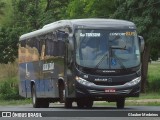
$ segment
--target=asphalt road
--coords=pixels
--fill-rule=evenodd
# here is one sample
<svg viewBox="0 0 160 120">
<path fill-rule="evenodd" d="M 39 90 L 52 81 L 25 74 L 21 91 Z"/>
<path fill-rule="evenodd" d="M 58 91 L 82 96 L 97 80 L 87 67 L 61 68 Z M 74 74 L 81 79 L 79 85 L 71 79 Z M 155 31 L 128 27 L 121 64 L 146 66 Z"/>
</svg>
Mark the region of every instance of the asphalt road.
<svg viewBox="0 0 160 120">
<path fill-rule="evenodd" d="M 0 106 L 1 115 L 0 116 L 2 115 L 2 112 L 12 112 L 12 114 L 13 116 L 11 117 L 4 118 L 0 117 L 0 120 L 42 120 L 65 120 L 160 120 L 160 106 L 127 106 L 123 109 L 118 109 L 114 106 L 96 106 L 94 105 L 92 109 L 78 109 L 74 104 L 73 108 L 69 109 L 64 108 L 64 105 L 62 104 L 51 104 L 49 108 L 32 108 L 32 105 L 30 104 L 28 105 L 10 106 Z M 32 113 L 41 113 L 37 115 L 43 116 L 42 117 L 36 118 L 27 118 L 16 117 L 14 113 L 14 116 L 13 114 L 13 112 L 17 114 L 18 113 L 22 113 L 21 115 L 27 112 L 31 112 Z M 148 114 L 149 113 L 157 114 L 158 112 L 158 117 L 144 117 L 138 116 L 140 114 L 144 113 Z M 124 114 L 125 116 L 126 117 L 122 117 L 121 114 Z M 108 116 L 112 116 L 113 117 L 108 117 Z M 132 116 L 134 115 L 138 115 L 136 116 Z M 47 117 L 45 116 L 50 115 Z M 28 117 L 28 113 L 27 114 Z M 128 114 L 128 118 L 127 116 Z"/>
</svg>

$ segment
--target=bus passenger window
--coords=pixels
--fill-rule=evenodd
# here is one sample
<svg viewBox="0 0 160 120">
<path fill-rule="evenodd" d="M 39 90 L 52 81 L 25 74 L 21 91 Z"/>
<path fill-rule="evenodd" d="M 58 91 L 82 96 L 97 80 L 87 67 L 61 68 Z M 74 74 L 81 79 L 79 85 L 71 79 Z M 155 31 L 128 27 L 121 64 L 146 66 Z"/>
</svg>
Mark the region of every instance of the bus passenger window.
<svg viewBox="0 0 160 120">
<path fill-rule="evenodd" d="M 65 46 L 65 42 L 64 42 L 60 40 L 58 40 L 58 56 L 64 56 Z"/>
<path fill-rule="evenodd" d="M 41 49 L 41 54 L 40 59 L 43 60 L 44 60 L 45 54 L 45 46 L 46 45 L 42 44 Z"/>
<path fill-rule="evenodd" d="M 39 50 L 38 52 L 39 46 L 39 41 L 35 38 L 33 38 L 27 41 L 27 48 L 28 52 L 27 50 L 28 54 L 28 58 L 29 56 L 28 60 L 31 61 L 38 61 L 39 59 Z"/>
<path fill-rule="evenodd" d="M 20 42 L 18 51 L 19 53 L 19 62 L 21 63 L 25 62 L 26 48 L 26 41 L 24 40 Z"/>
</svg>

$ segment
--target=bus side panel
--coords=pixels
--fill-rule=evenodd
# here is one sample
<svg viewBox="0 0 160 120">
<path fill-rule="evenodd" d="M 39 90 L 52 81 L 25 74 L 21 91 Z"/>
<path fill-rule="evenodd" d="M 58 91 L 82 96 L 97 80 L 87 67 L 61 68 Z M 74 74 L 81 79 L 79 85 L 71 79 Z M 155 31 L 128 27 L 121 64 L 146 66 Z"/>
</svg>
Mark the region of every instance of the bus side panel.
<svg viewBox="0 0 160 120">
<path fill-rule="evenodd" d="M 19 66 L 19 94 L 23 97 L 27 97 L 26 90 L 27 92 L 26 85 L 26 67 L 25 63 L 20 63 Z"/>
<path fill-rule="evenodd" d="M 30 62 L 26 63 L 27 78 L 26 84 L 27 90 L 27 97 L 31 97 L 31 82 L 32 80 L 35 84 L 37 93 L 37 96 L 41 96 L 43 93 L 38 92 L 42 90 L 39 89 L 41 89 L 39 83 L 40 85 L 41 78 L 40 80 L 39 71 L 39 61 L 32 61 L 34 62 Z"/>
<path fill-rule="evenodd" d="M 54 70 L 55 66 L 55 63 L 53 62 L 53 58 L 47 58 L 49 59 L 45 59 L 44 63 L 42 64 L 42 68 L 41 68 L 43 76 L 44 92 L 44 97 L 53 98 L 58 98 L 58 92 L 57 83 L 58 79 L 57 74 Z"/>
<path fill-rule="evenodd" d="M 45 96 L 52 98 L 59 98 L 59 92 L 58 83 L 58 79 L 62 77 L 63 79 L 64 73 L 64 58 L 60 57 L 54 57 L 56 58 L 47 59 L 45 63 L 48 67 L 48 69 L 52 69 L 50 70 L 43 70 L 44 79 L 45 91 Z"/>
<path fill-rule="evenodd" d="M 56 39 L 54 36 L 53 38 L 50 36 L 54 35 L 51 33 L 46 35 L 51 37 L 46 37 L 45 42 L 45 47 L 44 45 L 45 51 L 44 51 L 45 53 L 44 62 L 42 62 L 41 67 L 42 72 L 43 76 L 44 86 L 44 91 L 45 97 L 54 98 L 59 98 L 59 91 L 58 84 L 58 80 L 61 76 L 63 79 L 64 73 L 64 42 Z M 48 39 L 51 38 L 53 39 Z"/>
</svg>

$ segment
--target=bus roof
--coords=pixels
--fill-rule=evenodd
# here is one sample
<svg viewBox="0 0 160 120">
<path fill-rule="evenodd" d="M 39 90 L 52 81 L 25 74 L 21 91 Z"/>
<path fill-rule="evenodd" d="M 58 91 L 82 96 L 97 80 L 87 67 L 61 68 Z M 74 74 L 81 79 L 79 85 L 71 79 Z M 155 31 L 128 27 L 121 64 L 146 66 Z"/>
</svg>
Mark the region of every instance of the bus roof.
<svg viewBox="0 0 160 120">
<path fill-rule="evenodd" d="M 46 33 L 54 31 L 55 29 L 69 27 L 73 29 L 73 26 L 79 26 L 95 28 L 93 27 L 105 28 L 103 27 L 112 28 L 122 28 L 126 27 L 131 29 L 136 29 L 135 24 L 132 22 L 124 20 L 110 19 L 91 18 L 87 18 L 89 19 L 79 19 L 63 20 L 57 21 L 46 25 L 42 27 L 43 28 L 29 33 L 24 34 L 21 36 L 20 37 L 20 41 L 23 40 L 27 39 L 41 35 L 45 34 Z"/>
</svg>

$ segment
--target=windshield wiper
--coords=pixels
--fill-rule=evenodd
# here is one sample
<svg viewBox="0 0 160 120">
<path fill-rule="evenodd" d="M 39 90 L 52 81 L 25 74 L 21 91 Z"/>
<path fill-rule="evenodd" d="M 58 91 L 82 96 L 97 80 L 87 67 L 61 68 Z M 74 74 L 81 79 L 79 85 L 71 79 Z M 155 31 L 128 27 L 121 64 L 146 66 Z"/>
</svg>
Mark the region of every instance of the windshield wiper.
<svg viewBox="0 0 160 120">
<path fill-rule="evenodd" d="M 126 68 L 119 57 L 118 57 L 114 54 L 113 58 L 114 56 L 118 61 L 119 64 L 121 68 L 126 70 Z M 96 68 L 98 68 L 102 61 L 107 57 L 108 59 L 108 52 L 106 52 L 99 62 L 97 64 L 95 67 Z"/>
<path fill-rule="evenodd" d="M 107 57 L 108 59 L 108 52 L 106 52 L 101 59 L 97 64 L 95 67 L 96 68 L 98 68 L 102 61 Z"/>
<path fill-rule="evenodd" d="M 118 61 L 118 62 L 121 67 L 121 68 L 126 70 L 126 68 L 119 57 L 118 57 L 114 54 L 113 58 L 114 56 Z"/>
</svg>

